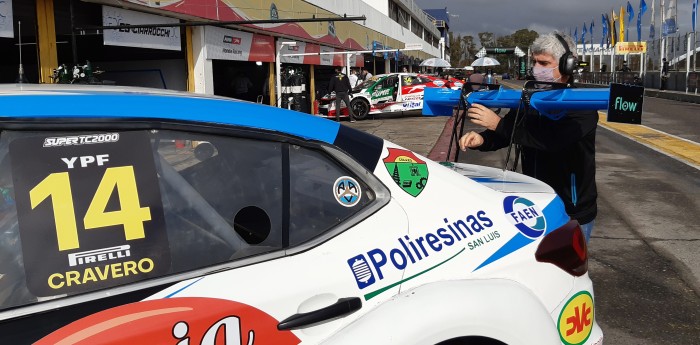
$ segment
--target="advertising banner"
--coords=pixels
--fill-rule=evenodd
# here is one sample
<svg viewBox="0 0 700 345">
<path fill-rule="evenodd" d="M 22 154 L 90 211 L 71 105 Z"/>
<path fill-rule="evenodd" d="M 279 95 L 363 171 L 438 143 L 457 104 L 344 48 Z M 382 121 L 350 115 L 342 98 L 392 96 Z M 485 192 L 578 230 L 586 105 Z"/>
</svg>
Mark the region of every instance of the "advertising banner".
<svg viewBox="0 0 700 345">
<path fill-rule="evenodd" d="M 647 42 L 619 42 L 615 47 L 615 53 L 618 54 L 641 53 L 647 53 Z"/>
<path fill-rule="evenodd" d="M 12 0 L 5 0 L 0 2 L 0 37 L 14 38 L 13 25 L 13 21 Z"/>
<path fill-rule="evenodd" d="M 104 45 L 145 48 L 181 51 L 181 32 L 179 27 L 154 27 L 152 28 L 128 28 L 112 30 L 104 30 Z M 168 24 L 179 23 L 178 19 L 170 18 L 149 14 L 106 6 L 102 6 L 103 26 L 139 25 L 146 24 Z"/>
<path fill-rule="evenodd" d="M 291 56 L 285 56 L 291 54 L 301 54 L 306 52 L 306 42 L 296 42 L 296 45 L 282 45 L 282 42 L 291 42 L 290 40 L 284 39 L 285 40 L 279 39 L 277 45 L 280 50 L 280 61 L 283 63 L 288 63 L 303 64 L 305 56 L 301 55 Z"/>
<path fill-rule="evenodd" d="M 274 61 L 274 39 L 270 36 L 256 34 L 235 30 L 209 26 L 205 28 L 205 55 L 207 59 L 214 60 L 257 61 L 266 62 L 270 62 Z"/>
<path fill-rule="evenodd" d="M 334 57 L 339 55 L 331 54 L 327 54 L 325 55 L 321 55 L 321 59 L 320 64 L 323 65 L 328 66 L 332 66 L 334 61 Z M 324 53 L 335 52 L 335 48 L 325 46 L 321 46 L 321 52 Z"/>
</svg>

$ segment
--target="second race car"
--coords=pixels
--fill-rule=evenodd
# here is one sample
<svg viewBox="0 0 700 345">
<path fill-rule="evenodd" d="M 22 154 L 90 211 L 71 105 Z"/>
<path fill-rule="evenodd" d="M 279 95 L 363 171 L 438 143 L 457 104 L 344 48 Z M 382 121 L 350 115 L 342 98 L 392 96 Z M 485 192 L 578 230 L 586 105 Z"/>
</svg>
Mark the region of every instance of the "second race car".
<svg viewBox="0 0 700 345">
<path fill-rule="evenodd" d="M 433 76 L 411 73 L 392 73 L 374 76 L 358 85 L 354 88 L 350 103 L 355 118 L 359 120 L 366 118 L 368 114 L 416 111 L 420 111 L 423 106 L 423 90 L 427 87 L 443 88 L 451 86 L 448 81 Z M 335 119 L 335 97 L 331 94 L 319 99 L 318 115 Z M 348 117 L 347 108 L 341 108 L 341 117 Z"/>
</svg>

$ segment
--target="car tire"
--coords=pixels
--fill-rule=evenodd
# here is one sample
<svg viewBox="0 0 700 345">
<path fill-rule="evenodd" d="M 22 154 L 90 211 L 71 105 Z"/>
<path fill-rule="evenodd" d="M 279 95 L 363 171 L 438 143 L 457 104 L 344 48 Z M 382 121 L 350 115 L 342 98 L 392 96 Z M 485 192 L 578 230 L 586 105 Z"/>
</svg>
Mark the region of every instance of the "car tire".
<svg viewBox="0 0 700 345">
<path fill-rule="evenodd" d="M 365 119 L 368 114 L 369 114 L 370 106 L 368 101 L 362 98 L 353 98 L 350 103 L 350 106 L 353 112 L 355 120 L 361 120 Z"/>
</svg>

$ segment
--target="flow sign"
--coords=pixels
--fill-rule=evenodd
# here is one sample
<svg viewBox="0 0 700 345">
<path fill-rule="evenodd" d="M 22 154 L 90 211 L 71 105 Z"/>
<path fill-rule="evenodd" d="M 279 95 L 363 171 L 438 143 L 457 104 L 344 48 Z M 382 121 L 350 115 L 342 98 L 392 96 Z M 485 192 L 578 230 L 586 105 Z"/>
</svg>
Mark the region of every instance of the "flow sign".
<svg viewBox="0 0 700 345">
<path fill-rule="evenodd" d="M 615 122 L 635 124 L 641 124 L 641 118 L 643 102 L 644 87 L 624 84 L 611 84 L 610 89 L 610 93 L 608 107 L 608 115 L 607 120 L 610 122 Z"/>
</svg>

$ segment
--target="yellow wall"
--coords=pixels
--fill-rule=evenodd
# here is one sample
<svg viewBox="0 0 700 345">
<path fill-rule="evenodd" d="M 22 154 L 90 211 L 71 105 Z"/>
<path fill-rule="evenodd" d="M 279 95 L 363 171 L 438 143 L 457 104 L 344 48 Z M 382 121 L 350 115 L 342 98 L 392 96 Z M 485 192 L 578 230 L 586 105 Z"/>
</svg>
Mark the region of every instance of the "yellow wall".
<svg viewBox="0 0 700 345">
<path fill-rule="evenodd" d="M 54 10 L 53 0 L 36 0 L 37 22 L 37 33 L 39 56 L 39 62 L 40 74 L 39 79 L 40 83 L 52 83 L 51 77 L 54 69 L 58 67 L 56 40 Z"/>
</svg>

